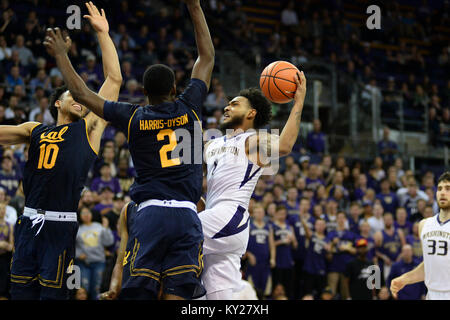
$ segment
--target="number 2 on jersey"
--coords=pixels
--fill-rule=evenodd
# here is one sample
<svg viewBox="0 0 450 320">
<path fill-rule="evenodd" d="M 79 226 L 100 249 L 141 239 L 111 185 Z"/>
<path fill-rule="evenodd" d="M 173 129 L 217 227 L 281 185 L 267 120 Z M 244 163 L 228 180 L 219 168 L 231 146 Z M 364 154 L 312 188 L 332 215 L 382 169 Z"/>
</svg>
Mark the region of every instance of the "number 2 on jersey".
<svg viewBox="0 0 450 320">
<path fill-rule="evenodd" d="M 160 141 L 165 140 L 166 135 L 167 136 L 169 137 L 169 144 L 163 145 L 160 150 L 160 156 L 161 164 L 162 168 L 163 168 L 180 165 L 181 163 L 180 159 L 179 158 L 169 159 L 167 153 L 172 151 L 176 148 L 177 144 L 177 142 L 176 135 L 174 131 L 170 129 L 165 129 L 158 132 L 157 136 L 157 140 Z"/>
<path fill-rule="evenodd" d="M 38 169 L 51 169 L 54 167 L 59 150 L 59 148 L 57 144 L 42 144 L 40 147 L 40 153 L 38 165 Z"/>
</svg>

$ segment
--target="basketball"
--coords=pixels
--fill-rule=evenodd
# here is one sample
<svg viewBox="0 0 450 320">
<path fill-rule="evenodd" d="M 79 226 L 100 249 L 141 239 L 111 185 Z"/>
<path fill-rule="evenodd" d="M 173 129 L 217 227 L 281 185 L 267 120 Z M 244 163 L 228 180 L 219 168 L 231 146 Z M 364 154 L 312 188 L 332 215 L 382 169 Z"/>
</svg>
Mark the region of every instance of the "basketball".
<svg viewBox="0 0 450 320">
<path fill-rule="evenodd" d="M 261 74 L 260 79 L 260 87 L 266 98 L 275 103 L 281 104 L 290 102 L 294 97 L 296 89 L 296 84 L 295 79 L 297 72 L 299 72 L 298 68 L 293 64 L 286 61 L 275 61 L 266 67 Z"/>
</svg>

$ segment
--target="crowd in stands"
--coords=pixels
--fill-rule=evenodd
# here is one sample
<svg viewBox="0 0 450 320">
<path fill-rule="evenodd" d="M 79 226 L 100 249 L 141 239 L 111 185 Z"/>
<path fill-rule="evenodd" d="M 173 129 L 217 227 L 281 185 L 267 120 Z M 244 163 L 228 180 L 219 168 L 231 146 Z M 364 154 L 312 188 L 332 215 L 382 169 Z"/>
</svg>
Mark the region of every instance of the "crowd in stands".
<svg viewBox="0 0 450 320">
<path fill-rule="evenodd" d="M 380 266 L 385 287 L 394 273 L 410 267 L 420 259 L 416 221 L 438 212 L 434 198 L 436 177 L 432 172 L 413 172 L 405 168 L 396 146 L 389 142 L 389 133 L 379 145 L 379 155 L 370 165 L 357 160 L 331 156 L 326 153 L 326 137 L 319 120 L 314 120 L 314 127 L 298 148 L 300 156 L 282 158 L 280 171 L 272 176 L 263 176 L 259 181 L 251 201 L 252 228 L 259 223 L 268 224 L 274 237 L 276 259 L 269 263 L 268 274 L 272 274 L 272 286 L 259 287 L 253 276 L 253 283 L 260 298 L 281 299 L 345 299 L 351 297 L 353 285 L 346 285 L 346 279 L 352 279 L 352 269 L 346 265 L 356 258 L 363 237 L 367 242 L 367 261 Z M 320 5 L 321 1 L 307 1 L 287 5 L 279 31 L 270 36 L 257 34 L 236 0 L 209 0 L 205 5 L 216 50 L 232 48 L 239 44 L 240 49 L 253 53 L 261 48 L 267 62 L 280 58 L 293 61 L 300 65 L 313 57 L 324 58 L 336 64 L 340 71 L 340 94 L 348 95 L 350 88 L 345 87 L 345 77 L 351 77 L 365 84 L 379 85 L 384 90 L 401 90 L 422 113 L 424 104 L 429 106 L 430 126 L 440 130 L 437 136 L 448 135 L 450 81 L 442 82 L 442 75 L 448 74 L 448 44 L 425 58 L 416 48 L 405 47 L 390 59 L 359 43 L 365 38 L 343 19 L 338 6 L 331 10 Z M 70 1 L 31 0 L 27 1 L 0 0 L 0 125 L 17 125 L 27 121 L 38 121 L 49 125 L 55 123 L 48 109 L 49 98 L 53 90 L 63 84 L 62 76 L 42 44 L 47 27 L 65 27 L 67 18 L 66 9 Z M 74 293 L 74 299 L 96 299 L 100 291 L 107 290 L 120 239 L 117 228 L 120 211 L 129 198 L 128 191 L 135 177 L 125 134 L 109 125 L 103 135 L 101 151 L 91 171 L 79 205 L 80 230 L 77 239 L 77 265 L 81 267 L 83 288 Z M 146 104 L 141 88 L 141 79 L 146 66 L 155 63 L 165 63 L 175 71 L 177 89 L 180 93 L 187 84 L 195 58 L 193 34 L 183 4 L 179 1 L 167 1 L 165 8 L 155 11 L 148 0 L 96 2 L 98 7 L 104 7 L 110 24 L 110 32 L 118 50 L 123 78 L 119 100 Z M 23 209 L 22 173 L 27 157 L 27 145 L 12 148 L 0 147 L 0 274 L 8 270 L 2 267 L 11 251 L 10 230 Z M 97 90 L 104 79 L 100 51 L 92 27 L 84 20 L 81 30 L 68 31 L 72 41 L 69 56 L 74 66 L 91 89 Z M 228 98 L 222 85 L 215 77 L 204 106 L 204 128 L 218 128 Z M 418 18 L 425 38 L 433 38 L 432 27 L 447 21 L 440 10 L 437 18 Z M 242 261 L 245 280 L 263 264 L 253 258 L 250 249 Z M 397 32 L 410 33 L 416 29 L 398 30 L 394 28 L 385 41 L 397 44 Z M 418 286 L 407 296 L 419 299 L 424 295 L 423 288 Z M 399 68 L 394 80 L 384 81 L 387 76 L 380 70 L 393 70 Z M 379 299 L 389 298 L 389 291 L 382 287 L 376 294 Z M 418 59 L 422 61 L 411 77 L 410 66 Z M 384 102 L 389 103 L 389 95 L 383 93 Z M 438 66 L 431 61 L 439 54 Z M 0 290 L 6 286 L 0 280 Z"/>
</svg>

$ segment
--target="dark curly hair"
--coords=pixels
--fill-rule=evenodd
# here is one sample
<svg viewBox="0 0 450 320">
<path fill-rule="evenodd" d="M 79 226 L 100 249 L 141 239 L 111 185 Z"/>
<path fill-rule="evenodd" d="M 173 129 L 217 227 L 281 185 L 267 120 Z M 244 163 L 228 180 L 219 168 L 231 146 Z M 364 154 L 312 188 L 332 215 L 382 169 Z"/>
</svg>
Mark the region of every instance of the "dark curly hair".
<svg viewBox="0 0 450 320">
<path fill-rule="evenodd" d="M 447 171 L 445 172 L 440 176 L 438 180 L 438 185 L 441 182 L 446 181 L 450 182 L 450 171 Z"/>
<path fill-rule="evenodd" d="M 50 98 L 49 109 L 50 112 L 56 123 L 57 120 L 58 112 L 58 111 L 55 105 L 55 102 L 60 99 L 61 95 L 68 90 L 68 86 L 64 85 L 63 86 L 56 88 L 54 92 L 52 94 Z"/>
<path fill-rule="evenodd" d="M 239 94 L 239 96 L 242 96 L 248 99 L 251 107 L 257 111 L 254 121 L 254 127 L 257 129 L 263 127 L 269 123 L 272 117 L 272 110 L 270 102 L 266 99 L 260 89 L 256 88 L 250 88 L 242 90 Z"/>
</svg>

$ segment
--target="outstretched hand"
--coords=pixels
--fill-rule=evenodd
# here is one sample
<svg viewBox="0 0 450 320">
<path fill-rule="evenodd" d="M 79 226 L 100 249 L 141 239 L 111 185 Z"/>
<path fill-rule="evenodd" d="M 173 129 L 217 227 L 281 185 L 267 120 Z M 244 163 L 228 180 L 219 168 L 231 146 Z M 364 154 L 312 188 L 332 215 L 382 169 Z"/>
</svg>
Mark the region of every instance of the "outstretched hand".
<svg viewBox="0 0 450 320">
<path fill-rule="evenodd" d="M 85 4 L 89 12 L 89 15 L 84 15 L 83 17 L 89 20 L 91 24 L 95 31 L 99 33 L 102 32 L 108 33 L 109 31 L 109 25 L 107 20 L 106 17 L 104 9 L 101 9 L 101 15 L 100 13 L 96 6 L 90 1 L 91 2 L 86 2 Z"/>
<path fill-rule="evenodd" d="M 59 28 L 48 28 L 46 33 L 46 37 L 44 42 L 43 42 L 49 54 L 54 57 L 58 55 L 62 55 L 67 54 L 71 46 L 72 42 L 68 35 L 64 40 L 61 31 Z"/>
<path fill-rule="evenodd" d="M 297 85 L 296 91 L 295 93 L 294 100 L 297 102 L 303 102 L 305 98 L 306 92 L 306 79 L 303 71 L 300 71 L 302 72 L 296 74 L 295 81 Z"/>
</svg>

